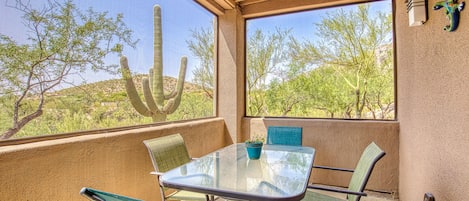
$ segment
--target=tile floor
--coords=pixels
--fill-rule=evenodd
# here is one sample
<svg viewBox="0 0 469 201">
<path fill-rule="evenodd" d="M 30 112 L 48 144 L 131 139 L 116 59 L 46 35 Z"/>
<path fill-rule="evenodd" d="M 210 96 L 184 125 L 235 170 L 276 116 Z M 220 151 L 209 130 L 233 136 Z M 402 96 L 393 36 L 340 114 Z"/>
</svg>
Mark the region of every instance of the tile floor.
<svg viewBox="0 0 469 201">
<path fill-rule="evenodd" d="M 367 196 L 361 197 L 360 201 L 398 201 L 398 199 L 394 196 L 388 193 L 383 193 L 368 191 L 364 191 L 369 195 Z M 345 197 L 344 194 L 330 192 L 322 191 L 317 191 L 331 196 L 332 196 L 344 199 L 345 201 Z M 317 190 L 312 190 L 315 191 Z"/>
<path fill-rule="evenodd" d="M 364 191 L 369 195 L 365 197 L 361 197 L 360 201 L 397 201 L 399 200 L 392 195 L 387 193 L 381 193 L 368 191 Z M 345 200 L 345 198 L 344 194 L 327 192 L 325 191 L 319 191 L 322 193 L 332 196 L 340 198 Z M 219 197 L 218 197 L 214 200 L 219 201 L 237 201 L 233 199 L 226 199 Z M 312 190 L 315 191 L 317 190 Z"/>
</svg>

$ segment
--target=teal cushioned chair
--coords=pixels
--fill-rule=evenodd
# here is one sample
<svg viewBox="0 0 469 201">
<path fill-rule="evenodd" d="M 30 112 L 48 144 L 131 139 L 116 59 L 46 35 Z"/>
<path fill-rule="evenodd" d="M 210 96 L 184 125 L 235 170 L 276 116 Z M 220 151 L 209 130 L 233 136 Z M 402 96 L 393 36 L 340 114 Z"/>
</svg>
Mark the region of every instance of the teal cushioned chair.
<svg viewBox="0 0 469 201">
<path fill-rule="evenodd" d="M 302 128 L 300 127 L 277 126 L 276 126 L 270 126 L 269 128 L 268 126 L 267 139 L 266 144 L 274 144 L 285 145 L 302 146 Z"/>
<path fill-rule="evenodd" d="M 102 191 L 100 190 L 92 189 L 94 188 L 83 187 L 80 192 L 80 194 L 92 201 L 142 201 L 142 200 L 129 197 L 111 193 Z"/>
<path fill-rule="evenodd" d="M 155 171 L 150 173 L 157 175 L 159 181 L 159 177 L 165 172 L 172 169 L 185 164 L 191 161 L 189 154 L 182 137 L 180 134 L 174 134 L 172 135 L 166 136 L 147 140 L 143 141 L 149 152 Z M 160 190 L 162 196 L 162 200 L 213 200 L 214 197 L 199 193 L 188 191 L 179 190 L 171 189 L 165 187 L 159 182 L 158 182 Z"/>
<path fill-rule="evenodd" d="M 359 201 L 362 196 L 368 196 L 364 192 L 365 188 L 373 169 L 375 165 L 385 154 L 385 152 L 373 142 L 368 145 L 362 154 L 354 170 L 348 169 L 338 168 L 323 166 L 314 166 L 314 168 L 326 169 L 327 170 L 340 171 L 353 172 L 348 188 L 349 189 L 332 188 L 334 187 L 312 185 L 308 185 L 308 189 L 315 189 L 328 191 L 346 194 L 345 200 L 349 201 Z M 319 193 L 319 192 L 307 190 L 306 194 L 303 200 L 310 201 L 344 201 L 344 199 L 341 199 L 323 194 Z"/>
</svg>

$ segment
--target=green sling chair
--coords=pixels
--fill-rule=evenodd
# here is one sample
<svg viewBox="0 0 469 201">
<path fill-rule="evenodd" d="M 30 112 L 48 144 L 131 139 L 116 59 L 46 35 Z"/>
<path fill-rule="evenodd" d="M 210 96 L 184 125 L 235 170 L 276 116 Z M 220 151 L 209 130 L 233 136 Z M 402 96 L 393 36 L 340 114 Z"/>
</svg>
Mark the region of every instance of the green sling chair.
<svg viewBox="0 0 469 201">
<path fill-rule="evenodd" d="M 87 198 L 92 201 L 141 201 L 143 200 L 128 197 L 98 190 L 92 188 L 84 187 L 83 187 L 80 192 L 81 195 Z"/>
<path fill-rule="evenodd" d="M 143 141 L 149 152 L 155 171 L 150 174 L 155 174 L 158 178 L 158 182 L 163 201 L 166 200 L 213 200 L 214 197 L 199 193 L 189 191 L 170 189 L 163 186 L 159 181 L 159 177 L 165 172 L 172 169 L 185 164 L 191 161 L 191 159 L 188 152 L 183 139 L 180 134 L 175 134 L 167 136 L 160 137 Z"/>
<path fill-rule="evenodd" d="M 366 185 L 373 169 L 375 165 L 386 153 L 378 147 L 374 142 L 368 145 L 362 154 L 354 170 L 321 166 L 314 166 L 314 168 L 327 169 L 325 170 L 342 171 L 353 172 L 348 188 L 349 189 L 344 189 L 334 188 L 326 186 L 308 185 L 308 189 L 315 189 L 328 191 L 347 194 L 345 201 L 359 201 L 362 196 L 368 196 L 364 191 Z M 303 200 L 308 201 L 344 201 L 344 199 L 341 199 L 316 192 L 311 191 L 307 189 L 305 197 L 304 196 Z"/>
</svg>

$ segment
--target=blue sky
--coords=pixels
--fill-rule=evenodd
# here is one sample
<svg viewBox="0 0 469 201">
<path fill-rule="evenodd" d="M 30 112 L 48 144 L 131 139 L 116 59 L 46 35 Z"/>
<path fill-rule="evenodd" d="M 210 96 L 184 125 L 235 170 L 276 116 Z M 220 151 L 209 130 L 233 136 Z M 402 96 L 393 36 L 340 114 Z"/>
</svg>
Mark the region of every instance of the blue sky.
<svg viewBox="0 0 469 201">
<path fill-rule="evenodd" d="M 128 57 L 129 65 L 132 71 L 146 74 L 153 64 L 153 6 L 156 4 L 160 5 L 162 12 L 163 46 L 163 73 L 170 76 L 177 77 L 179 72 L 180 60 L 182 56 L 189 56 L 186 78 L 191 81 L 192 77 L 192 72 L 199 63 L 193 56 L 187 47 L 186 40 L 191 39 L 191 34 L 190 30 L 198 29 L 211 26 L 214 16 L 193 1 L 187 0 L 151 0 L 139 1 L 117 0 L 103 0 L 99 1 L 93 0 L 80 0 L 76 2 L 77 6 L 85 8 L 91 7 L 96 11 L 108 11 L 111 16 L 115 16 L 118 13 L 123 13 L 125 22 L 134 32 L 134 38 L 140 40 L 136 49 L 126 48 L 124 54 Z"/>
<path fill-rule="evenodd" d="M 292 35 L 299 39 L 307 39 L 311 40 L 315 35 L 316 29 L 315 24 L 320 23 L 323 17 L 327 17 L 327 13 L 332 12 L 339 7 L 332 7 L 330 8 L 323 8 L 307 11 L 293 13 L 289 14 L 272 16 L 268 17 L 258 18 L 252 19 L 247 21 L 247 32 L 252 33 L 257 29 L 265 30 L 270 32 L 274 31 L 275 27 L 281 27 L 283 31 L 292 28 Z M 372 2 L 370 9 L 371 11 L 375 10 L 376 11 L 391 12 L 392 6 L 391 0 L 387 0 L 381 1 Z M 345 10 L 350 9 L 354 9 L 360 4 L 355 4 L 353 5 L 345 6 L 340 8 Z"/>
</svg>

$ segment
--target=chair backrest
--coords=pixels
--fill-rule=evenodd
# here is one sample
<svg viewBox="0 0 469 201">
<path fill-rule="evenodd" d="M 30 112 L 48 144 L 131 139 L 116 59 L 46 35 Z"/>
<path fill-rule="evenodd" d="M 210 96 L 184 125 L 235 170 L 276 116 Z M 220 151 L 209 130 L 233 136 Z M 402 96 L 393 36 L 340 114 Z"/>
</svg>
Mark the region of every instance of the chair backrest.
<svg viewBox="0 0 469 201">
<path fill-rule="evenodd" d="M 369 144 L 363 152 L 359 161 L 358 162 L 351 179 L 348 190 L 359 192 L 363 192 L 375 165 L 385 154 L 385 152 L 373 142 Z M 360 201 L 361 196 L 354 195 L 348 194 L 346 199 L 349 201 Z"/>
<path fill-rule="evenodd" d="M 183 139 L 180 134 L 175 134 L 167 136 L 152 139 L 143 141 L 149 152 L 154 167 L 156 171 L 161 172 L 165 172 L 172 169 L 187 163 L 191 161 L 191 159 L 188 152 Z"/>
<path fill-rule="evenodd" d="M 268 126 L 267 139 L 266 144 L 273 144 L 288 145 L 301 146 L 302 144 L 302 128 L 300 127 L 275 126 L 270 126 L 269 128 Z"/>
<path fill-rule="evenodd" d="M 83 187 L 80 192 L 80 194 L 92 201 L 141 201 L 143 200 L 128 197 L 111 193 L 98 190 L 86 187 Z"/>
</svg>

